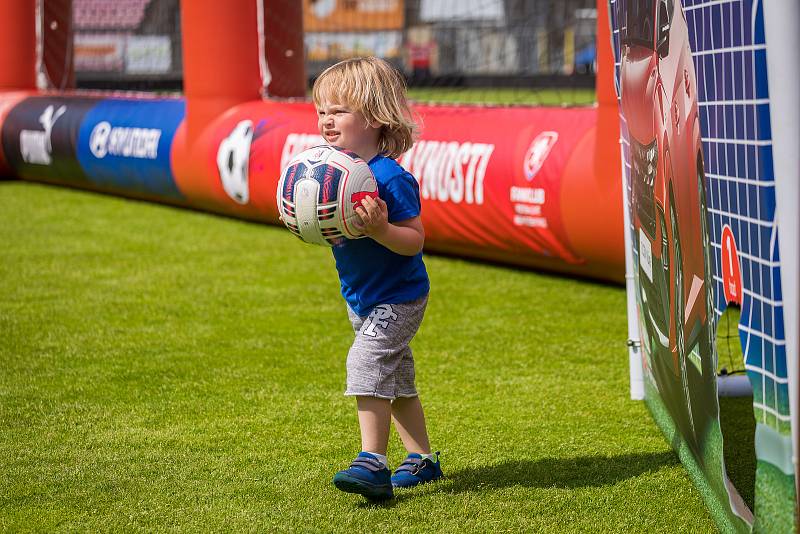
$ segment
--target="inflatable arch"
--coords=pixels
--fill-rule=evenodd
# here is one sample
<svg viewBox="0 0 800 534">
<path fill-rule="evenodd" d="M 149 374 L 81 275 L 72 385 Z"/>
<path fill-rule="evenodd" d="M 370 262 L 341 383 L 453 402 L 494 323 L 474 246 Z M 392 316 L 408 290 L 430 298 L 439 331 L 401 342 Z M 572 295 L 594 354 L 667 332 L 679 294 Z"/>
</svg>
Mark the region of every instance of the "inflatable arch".
<svg viewBox="0 0 800 534">
<path fill-rule="evenodd" d="M 184 97 L 118 96 L 72 91 L 37 90 L 36 0 L 16 0 L 4 3 L 0 20 L 0 127 L 2 134 L 0 165 L 4 175 L 83 188 L 211 211 L 268 223 L 278 223 L 274 195 L 282 164 L 302 149 L 320 143 L 313 106 L 302 98 L 294 102 L 284 97 L 305 96 L 301 3 L 270 0 L 235 0 L 223 3 L 205 0 L 180 2 L 184 61 Z M 501 262 L 619 282 L 624 278 L 624 263 L 617 108 L 613 85 L 608 9 L 599 1 L 598 105 L 591 107 L 569 108 L 414 105 L 425 126 L 420 140 L 399 160 L 420 181 L 427 250 Z M 45 5 L 59 4 L 60 9 L 44 9 L 45 17 L 69 9 L 69 0 L 44 0 Z M 59 80 L 69 80 L 70 72 L 56 73 Z M 51 24 L 43 24 L 44 40 Z"/>
</svg>

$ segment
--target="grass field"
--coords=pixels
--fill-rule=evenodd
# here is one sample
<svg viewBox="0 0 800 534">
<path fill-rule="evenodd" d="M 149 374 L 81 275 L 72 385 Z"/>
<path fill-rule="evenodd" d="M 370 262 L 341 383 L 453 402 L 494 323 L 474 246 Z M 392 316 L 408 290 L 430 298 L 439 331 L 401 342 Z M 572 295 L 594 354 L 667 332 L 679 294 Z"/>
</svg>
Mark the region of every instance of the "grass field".
<svg viewBox="0 0 800 534">
<path fill-rule="evenodd" d="M 445 481 L 403 492 L 387 505 L 374 505 L 332 487 L 331 475 L 349 464 L 359 447 L 353 399 L 343 397 L 344 358 L 352 336 L 329 251 L 302 244 L 284 229 L 78 191 L 20 182 L 0 182 L 0 513 L 0 531 L 100 531 L 545 532 L 709 532 L 715 529 L 702 500 L 641 402 L 629 401 L 624 288 L 429 255 L 426 260 L 433 287 L 426 318 L 414 343 L 418 381 L 434 446 L 441 452 Z M 389 460 L 396 465 L 404 454 L 393 435 Z"/>
<path fill-rule="evenodd" d="M 584 106 L 593 104 L 595 100 L 595 90 L 583 88 L 477 88 L 437 87 L 425 88 L 419 87 L 409 89 L 409 97 L 418 102 L 461 103 L 496 105 L 503 105 L 507 104 L 516 105 L 552 106 Z"/>
</svg>

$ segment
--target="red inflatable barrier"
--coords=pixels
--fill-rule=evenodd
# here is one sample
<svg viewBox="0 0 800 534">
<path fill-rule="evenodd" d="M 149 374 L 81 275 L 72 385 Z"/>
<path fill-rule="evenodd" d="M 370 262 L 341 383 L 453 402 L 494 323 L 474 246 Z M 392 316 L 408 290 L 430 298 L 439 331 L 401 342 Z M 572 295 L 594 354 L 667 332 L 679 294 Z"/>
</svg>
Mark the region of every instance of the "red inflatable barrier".
<svg viewBox="0 0 800 534">
<path fill-rule="evenodd" d="M 427 250 L 489 259 L 620 281 L 623 273 L 621 202 L 617 181 L 602 189 L 594 177 L 594 160 L 598 111 L 593 108 L 502 108 L 455 106 L 416 106 L 425 128 L 421 139 L 398 161 L 420 181 Z M 316 115 L 312 104 L 255 102 L 237 106 L 213 123 L 192 145 L 187 142 L 185 129 L 178 130 L 172 154 L 173 168 L 178 188 L 198 207 L 276 223 L 275 190 L 282 166 L 302 150 L 323 142 L 316 129 Z M 217 160 L 235 158 L 239 153 L 248 154 L 248 205 L 239 205 L 226 191 Z"/>
<path fill-rule="evenodd" d="M 273 75 L 266 64 L 271 54 L 263 50 L 264 28 L 274 27 L 281 2 L 239 0 L 241 9 L 220 9 L 212 2 L 182 2 L 184 51 L 185 99 L 87 97 L 59 92 L 26 95 L 12 90 L 31 90 L 33 78 L 16 57 L 0 54 L 0 73 L 9 63 L 5 78 L 0 74 L 0 147 L 0 169 L 17 176 L 204 209 L 254 220 L 278 223 L 275 192 L 282 166 L 295 154 L 322 141 L 317 131 L 315 110 L 311 104 L 264 101 L 259 96 Z M 414 107 L 423 125 L 421 139 L 399 160 L 420 182 L 427 250 L 492 260 L 620 282 L 624 279 L 623 231 L 617 109 L 610 77 L 598 76 L 598 107 L 552 108 L 422 105 Z M 606 10 L 599 10 L 598 62 L 610 62 Z M 280 90 L 302 92 L 302 58 L 297 58 Z M 299 46 L 296 32 L 273 32 L 286 59 Z M 3 37 L 3 30 L 30 18 L 32 1 L 13 21 L 0 22 L 0 42 L 19 49 Z M 285 16 L 299 22 L 297 9 Z M 207 39 L 212 32 L 229 38 Z"/>
<path fill-rule="evenodd" d="M 5 117 L 13 106 L 20 101 L 31 94 L 30 92 L 20 91 L 18 92 L 0 92 L 0 128 L 1 128 Z M 6 161 L 1 145 L 0 148 L 0 178 L 9 177 L 14 173 Z"/>
</svg>

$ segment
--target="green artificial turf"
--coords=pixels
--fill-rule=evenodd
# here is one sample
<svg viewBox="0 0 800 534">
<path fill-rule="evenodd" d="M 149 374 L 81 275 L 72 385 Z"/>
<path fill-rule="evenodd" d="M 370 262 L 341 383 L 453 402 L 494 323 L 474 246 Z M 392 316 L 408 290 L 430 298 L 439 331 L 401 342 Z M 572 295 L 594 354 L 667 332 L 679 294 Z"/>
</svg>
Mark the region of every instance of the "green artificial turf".
<svg viewBox="0 0 800 534">
<path fill-rule="evenodd" d="M 629 400 L 624 289 L 618 287 L 436 256 L 426 257 L 433 288 L 424 324 L 414 342 L 417 376 L 433 445 L 439 450 L 446 480 L 403 492 L 383 506 L 334 489 L 331 475 L 348 465 L 360 447 L 353 399 L 344 397 L 344 363 L 351 333 L 329 250 L 303 244 L 284 229 L 90 193 L 20 182 L 0 183 L 0 531 L 164 531 L 479 532 L 711 532 L 715 528 L 699 494 L 642 403 Z M 404 454 L 394 433 L 388 457 L 395 466 Z"/>
</svg>

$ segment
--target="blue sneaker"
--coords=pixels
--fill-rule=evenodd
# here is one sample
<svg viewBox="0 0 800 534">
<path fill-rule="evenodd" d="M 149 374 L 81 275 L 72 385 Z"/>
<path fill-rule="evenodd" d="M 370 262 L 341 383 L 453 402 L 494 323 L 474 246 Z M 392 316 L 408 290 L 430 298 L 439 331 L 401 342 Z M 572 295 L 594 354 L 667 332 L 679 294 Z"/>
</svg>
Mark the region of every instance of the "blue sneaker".
<svg viewBox="0 0 800 534">
<path fill-rule="evenodd" d="M 422 459 L 422 455 L 415 453 L 410 453 L 401 465 L 396 469 L 391 477 L 391 482 L 394 487 L 406 488 L 415 486 L 419 484 L 439 480 L 443 475 L 438 457 L 440 452 L 436 452 L 436 462 L 429 459 Z"/>
<path fill-rule="evenodd" d="M 373 455 L 366 452 L 360 452 L 348 469 L 337 472 L 333 479 L 334 485 L 339 489 L 346 492 L 360 494 L 368 499 L 378 501 L 393 498 L 393 492 L 390 471 Z"/>
</svg>

